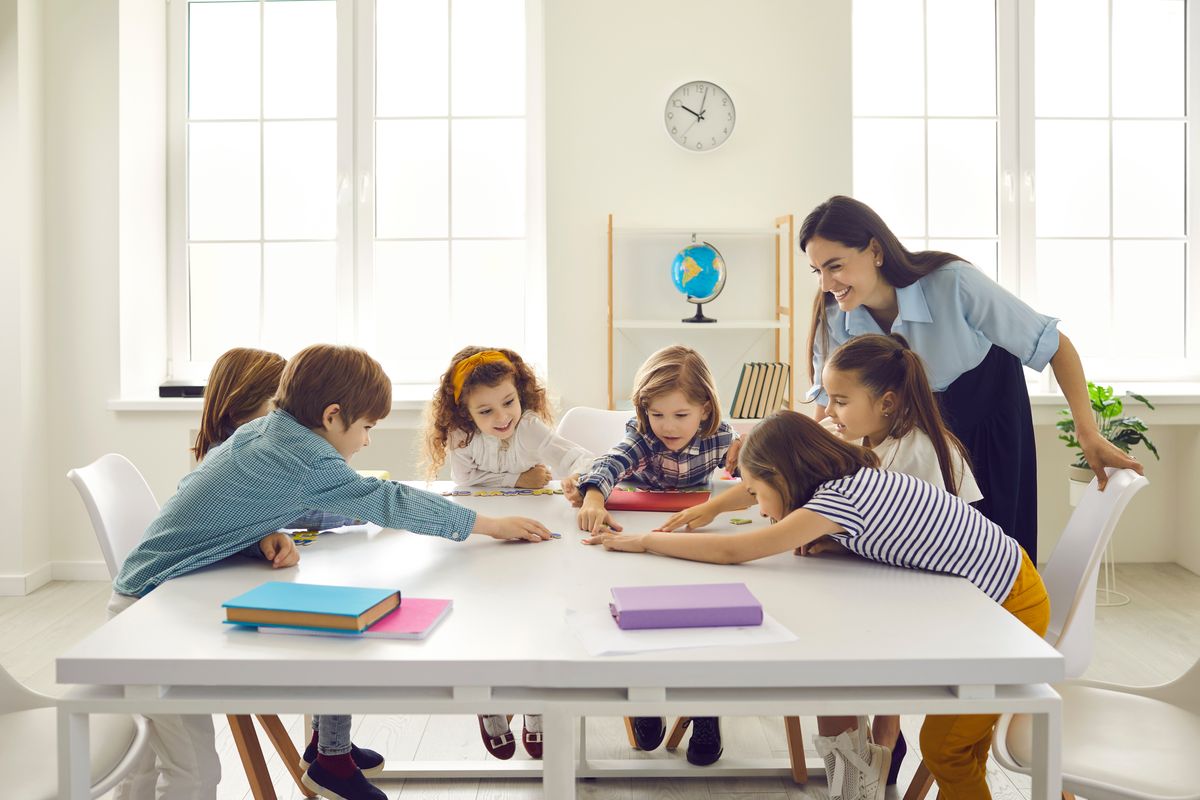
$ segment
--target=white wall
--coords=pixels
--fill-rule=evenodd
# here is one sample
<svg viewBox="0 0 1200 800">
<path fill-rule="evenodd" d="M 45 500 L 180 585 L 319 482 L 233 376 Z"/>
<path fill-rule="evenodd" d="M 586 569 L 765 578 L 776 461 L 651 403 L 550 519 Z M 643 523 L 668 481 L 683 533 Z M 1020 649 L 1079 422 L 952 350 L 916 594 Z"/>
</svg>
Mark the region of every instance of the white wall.
<svg viewBox="0 0 1200 800">
<path fill-rule="evenodd" d="M 604 295 L 606 214 L 612 212 L 628 225 L 760 226 L 788 211 L 802 215 L 825 196 L 850 189 L 849 4 L 804 0 L 768 0 L 735 6 L 717 0 L 591 3 L 547 1 L 545 16 L 549 331 L 549 379 L 563 406 L 605 403 L 605 308 L 593 299 Z M 0 501 L 23 496 L 36 502 L 38 541 L 53 540 L 38 559 L 55 561 L 58 576 L 104 575 L 90 527 L 64 472 L 110 450 L 124 452 L 143 470 L 162 501 L 188 468 L 187 445 L 195 414 L 114 412 L 105 407 L 120 391 L 118 254 L 124 250 L 118 217 L 118 0 L 45 0 L 45 289 L 46 383 L 45 424 L 34 443 L 20 443 L 22 457 L 37 449 L 47 454 L 40 471 L 46 495 L 12 493 L 10 481 L 0 480 Z M 1130 560 L 1170 560 L 1178 547 L 1171 526 L 1196 517 L 1177 512 L 1170 475 L 1200 461 L 1194 428 L 1156 430 L 1166 461 L 1152 466 L 1155 483 L 1137 502 L 1138 520 L 1128 520 L 1118 535 L 1118 557 Z M 661 131 L 662 107 L 671 88 L 701 77 L 727 88 L 738 105 L 738 128 L 725 148 L 699 156 L 680 150 Z M 355 465 L 384 467 L 401 476 L 415 472 L 414 414 L 377 433 Z M 1047 427 L 1039 434 L 1044 544 L 1066 519 L 1065 492 L 1056 476 L 1066 454 Z M 807 306 L 813 287 L 800 260 L 797 301 Z M 1200 547 L 1192 547 L 1192 569 L 1200 568 Z M 0 348 L 0 368 L 13 363 Z M 8 72 L 0 60 L 0 88 Z M 0 560 L 0 576 L 13 569 Z"/>
<path fill-rule="evenodd" d="M 0 507 L 5 509 L 5 524 L 0 530 L 0 593 L 24 593 L 47 579 L 51 548 L 47 530 L 40 524 L 46 504 L 46 433 L 50 420 L 44 412 L 46 351 L 43 345 L 45 322 L 43 228 L 42 12 L 37 0 L 0 0 L 0 279 L 6 289 L 0 293 L 0 372 L 4 377 L 4 389 L 0 394 L 0 419 L 4 422 L 0 440 Z"/>
</svg>

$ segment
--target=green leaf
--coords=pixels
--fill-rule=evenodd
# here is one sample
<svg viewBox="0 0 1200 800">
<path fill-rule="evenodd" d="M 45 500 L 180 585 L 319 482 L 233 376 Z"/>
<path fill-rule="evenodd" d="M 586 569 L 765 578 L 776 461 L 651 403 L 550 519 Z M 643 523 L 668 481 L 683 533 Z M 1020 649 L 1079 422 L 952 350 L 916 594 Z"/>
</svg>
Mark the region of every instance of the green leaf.
<svg viewBox="0 0 1200 800">
<path fill-rule="evenodd" d="M 1145 405 L 1150 409 L 1153 410 L 1154 408 L 1153 404 L 1147 399 L 1143 396 L 1139 394 L 1132 392 L 1127 392 L 1127 395 L 1137 400 Z"/>
</svg>

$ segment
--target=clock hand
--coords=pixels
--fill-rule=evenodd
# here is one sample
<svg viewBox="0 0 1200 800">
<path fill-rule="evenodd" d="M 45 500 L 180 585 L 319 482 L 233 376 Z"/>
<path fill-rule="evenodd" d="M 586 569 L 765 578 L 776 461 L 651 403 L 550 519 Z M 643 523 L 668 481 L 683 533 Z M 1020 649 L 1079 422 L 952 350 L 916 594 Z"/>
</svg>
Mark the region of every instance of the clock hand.
<svg viewBox="0 0 1200 800">
<path fill-rule="evenodd" d="M 698 119 L 702 119 L 702 112 L 698 113 L 692 110 L 685 105 L 680 104 L 682 108 L 692 114 Z"/>
<path fill-rule="evenodd" d="M 708 87 L 706 86 L 703 93 L 700 114 L 701 118 L 703 114 L 706 102 Z"/>
</svg>

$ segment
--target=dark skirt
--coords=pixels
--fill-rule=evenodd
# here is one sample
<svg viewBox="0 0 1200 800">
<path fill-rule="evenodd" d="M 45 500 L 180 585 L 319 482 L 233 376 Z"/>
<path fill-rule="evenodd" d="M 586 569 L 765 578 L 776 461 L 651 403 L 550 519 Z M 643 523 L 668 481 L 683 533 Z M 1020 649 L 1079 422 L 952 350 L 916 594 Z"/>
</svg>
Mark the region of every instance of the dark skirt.
<svg viewBox="0 0 1200 800">
<path fill-rule="evenodd" d="M 1035 442 L 1029 396 L 1020 359 L 994 344 L 983 361 L 975 368 L 961 375 L 944 391 L 937 395 L 947 425 L 969 451 L 972 469 L 984 498 L 974 506 L 1021 545 L 1036 565 L 1037 561 L 1037 494 Z"/>
</svg>

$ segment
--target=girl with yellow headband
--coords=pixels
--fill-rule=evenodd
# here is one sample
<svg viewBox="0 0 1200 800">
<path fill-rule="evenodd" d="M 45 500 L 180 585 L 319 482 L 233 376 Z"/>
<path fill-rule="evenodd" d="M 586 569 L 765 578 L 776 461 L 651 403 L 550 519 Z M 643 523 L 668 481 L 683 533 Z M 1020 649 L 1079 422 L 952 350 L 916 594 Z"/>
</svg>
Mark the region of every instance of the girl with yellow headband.
<svg viewBox="0 0 1200 800">
<path fill-rule="evenodd" d="M 471 346 L 455 354 L 428 408 L 424 444 L 427 475 L 431 480 L 450 457 L 451 477 L 459 485 L 540 489 L 553 477 L 566 477 L 588 470 L 593 459 L 592 453 L 554 433 L 549 426 L 551 416 L 545 390 L 529 365 L 514 351 Z M 513 757 L 516 747 L 506 715 L 479 716 L 480 734 L 489 752 L 502 760 Z M 541 715 L 525 715 L 522 737 L 523 746 L 532 758 L 540 758 L 543 750 Z"/>
</svg>

